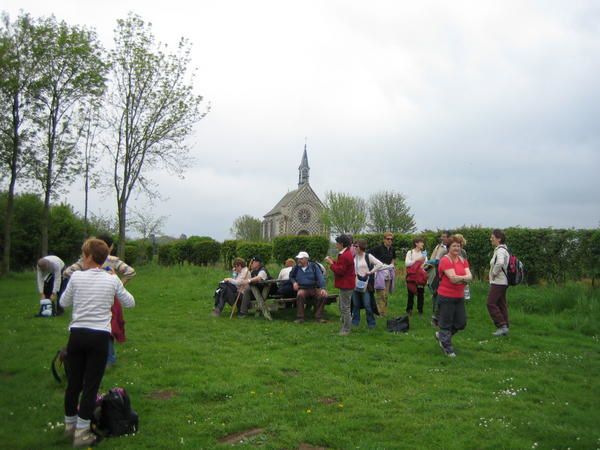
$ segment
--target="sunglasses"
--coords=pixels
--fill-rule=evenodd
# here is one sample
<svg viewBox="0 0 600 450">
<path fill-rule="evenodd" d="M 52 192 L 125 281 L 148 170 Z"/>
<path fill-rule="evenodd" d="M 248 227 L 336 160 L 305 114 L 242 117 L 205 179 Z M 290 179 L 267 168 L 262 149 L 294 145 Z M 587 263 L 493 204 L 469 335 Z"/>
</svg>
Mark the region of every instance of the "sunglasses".
<svg viewBox="0 0 600 450">
<path fill-rule="evenodd" d="M 384 239 L 389 241 L 393 241 L 393 238 L 384 238 Z"/>
</svg>

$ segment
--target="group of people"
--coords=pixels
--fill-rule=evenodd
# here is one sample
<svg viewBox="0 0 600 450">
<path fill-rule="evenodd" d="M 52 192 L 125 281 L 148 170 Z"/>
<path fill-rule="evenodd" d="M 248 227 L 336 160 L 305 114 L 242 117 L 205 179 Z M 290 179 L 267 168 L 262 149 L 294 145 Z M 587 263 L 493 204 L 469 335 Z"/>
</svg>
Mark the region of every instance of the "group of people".
<svg viewBox="0 0 600 450">
<path fill-rule="evenodd" d="M 125 340 L 124 322 L 121 307 L 135 307 L 134 297 L 123 287 L 135 274 L 135 270 L 110 253 L 112 249 L 112 238 L 103 235 L 102 239 L 90 238 L 83 243 L 82 256 L 76 263 L 66 269 L 63 261 L 55 256 L 47 256 L 39 260 L 37 266 L 38 289 L 40 293 L 40 306 L 39 317 L 49 317 L 62 314 L 63 308 L 73 306 L 66 352 L 66 363 L 69 367 L 64 400 L 65 422 L 65 436 L 73 440 L 73 447 L 91 447 L 96 441 L 96 436 L 91 430 L 91 420 L 94 412 L 98 390 L 106 368 L 116 361 L 113 340 L 121 342 Z"/>
<path fill-rule="evenodd" d="M 135 299 L 123 286 L 135 275 L 135 270 L 111 254 L 113 240 L 105 235 L 102 239 L 90 238 L 83 243 L 81 259 L 65 270 L 64 262 L 54 255 L 41 258 L 37 265 L 37 282 L 40 295 L 40 318 L 62 313 L 64 307 L 73 307 L 66 358 L 69 366 L 68 381 L 64 399 L 65 421 L 65 435 L 73 439 L 73 447 L 87 447 L 95 444 L 96 438 L 90 427 L 98 390 L 106 367 L 114 360 L 113 339 L 125 340 L 121 307 L 135 307 Z M 466 241 L 462 235 L 445 232 L 428 260 L 423 239 L 415 238 L 406 258 L 408 299 L 406 310 L 411 315 L 416 294 L 418 314 L 423 314 L 425 284 L 433 290 L 433 311 L 432 324 L 439 328 L 434 337 L 448 357 L 456 357 L 451 337 L 466 327 L 465 290 L 473 279 L 464 248 Z M 353 241 L 351 236 L 342 234 L 335 239 L 337 254 L 335 258 L 328 256 L 324 259 L 334 276 L 334 285 L 339 291 L 340 335 L 347 336 L 360 322 L 360 309 L 365 308 L 367 327 L 375 327 L 375 315 L 386 316 L 388 309 L 388 297 L 394 288 L 396 272 L 394 266 L 396 257 L 392 233 L 386 233 L 382 245 L 368 251 L 366 240 Z M 306 302 L 311 297 L 315 302 L 315 317 L 318 322 L 326 322 L 323 315 L 327 297 L 325 268 L 319 263 L 311 261 L 308 252 L 300 251 L 295 259 L 287 259 L 274 287 L 282 297 L 296 297 L 297 323 L 304 323 Z M 510 255 L 505 243 L 506 235 L 496 228 L 489 238 L 494 250 L 490 263 L 487 309 L 496 327 L 495 336 L 505 336 L 510 332 L 506 294 L 508 286 L 507 269 Z M 248 268 L 242 258 L 234 259 L 232 277 L 224 278 L 216 293 L 214 315 L 220 315 L 226 303 L 234 305 L 240 299 L 239 318 L 246 317 L 252 297 L 252 286 L 271 278 L 260 257 L 253 257 Z"/>
<path fill-rule="evenodd" d="M 472 275 L 465 250 L 466 240 L 462 235 L 445 231 L 441 234 L 439 243 L 428 258 L 424 240 L 417 236 L 413 241 L 413 247 L 405 255 L 407 296 L 406 313 L 412 316 L 415 300 L 418 314 L 423 316 L 426 285 L 432 292 L 432 325 L 436 328 L 435 337 L 445 354 L 450 357 L 456 356 L 452 342 L 452 336 L 466 327 L 467 319 L 465 303 L 470 297 L 469 285 Z M 388 299 L 395 286 L 396 272 L 395 268 L 396 252 L 393 245 L 393 233 L 385 233 L 383 244 L 368 250 L 366 240 L 354 240 L 348 235 L 340 235 L 335 239 L 337 253 L 336 258 L 326 257 L 325 261 L 329 266 L 334 276 L 334 285 L 339 291 L 339 304 L 341 327 L 339 334 L 344 336 L 350 334 L 352 327 L 360 325 L 361 309 L 365 310 L 367 326 L 370 330 L 376 326 L 375 316 L 385 317 L 388 311 Z M 326 322 L 323 315 L 328 294 L 326 290 L 326 272 L 320 263 L 311 261 L 307 252 L 301 251 L 294 259 L 288 259 L 278 278 L 278 293 L 283 297 L 296 298 L 297 314 L 296 323 L 303 323 L 305 319 L 305 306 L 310 297 L 315 302 L 315 317 L 318 322 Z M 488 311 L 496 327 L 494 336 L 505 336 L 509 332 L 508 309 L 506 298 L 508 283 L 506 274 L 509 258 L 505 234 L 496 228 L 489 238 L 494 251 L 490 264 L 489 278 L 490 286 L 487 302 Z M 250 272 L 241 258 L 235 258 L 233 276 L 222 281 L 215 296 L 215 308 L 212 315 L 220 315 L 226 302 L 233 305 L 241 298 L 239 317 L 246 317 L 249 305 L 253 297 L 250 286 L 270 278 L 260 258 L 252 258 Z"/>
</svg>

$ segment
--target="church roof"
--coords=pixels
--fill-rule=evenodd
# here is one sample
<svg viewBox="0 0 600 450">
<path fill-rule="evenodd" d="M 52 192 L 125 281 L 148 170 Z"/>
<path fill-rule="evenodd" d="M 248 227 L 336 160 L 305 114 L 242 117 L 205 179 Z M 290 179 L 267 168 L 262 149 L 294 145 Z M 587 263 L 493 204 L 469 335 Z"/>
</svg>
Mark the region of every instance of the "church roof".
<svg viewBox="0 0 600 450">
<path fill-rule="evenodd" d="M 298 192 L 298 189 L 291 191 L 284 195 L 282 199 L 266 214 L 263 216 L 265 217 L 277 214 L 281 212 L 281 209 L 288 205 Z"/>
</svg>

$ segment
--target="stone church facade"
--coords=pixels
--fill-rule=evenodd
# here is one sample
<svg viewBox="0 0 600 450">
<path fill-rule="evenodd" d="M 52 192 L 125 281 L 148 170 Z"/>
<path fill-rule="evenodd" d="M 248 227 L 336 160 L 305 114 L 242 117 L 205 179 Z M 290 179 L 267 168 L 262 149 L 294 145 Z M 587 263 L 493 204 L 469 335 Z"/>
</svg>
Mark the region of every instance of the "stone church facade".
<svg viewBox="0 0 600 450">
<path fill-rule="evenodd" d="M 318 235 L 323 234 L 323 226 L 321 220 L 321 216 L 324 206 L 309 184 L 309 171 L 306 144 L 299 169 L 298 189 L 289 192 L 265 215 L 262 224 L 262 237 L 266 240 L 270 240 L 277 236 L 284 235 Z"/>
</svg>

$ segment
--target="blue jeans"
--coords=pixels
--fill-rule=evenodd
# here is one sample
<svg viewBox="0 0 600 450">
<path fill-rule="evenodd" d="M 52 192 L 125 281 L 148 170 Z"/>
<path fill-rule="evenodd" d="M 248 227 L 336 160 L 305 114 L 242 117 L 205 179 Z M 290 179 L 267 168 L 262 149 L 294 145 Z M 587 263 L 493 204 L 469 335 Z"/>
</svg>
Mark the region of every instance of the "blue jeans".
<svg viewBox="0 0 600 450">
<path fill-rule="evenodd" d="M 361 305 L 365 307 L 367 324 L 369 328 L 375 328 L 376 323 L 373 311 L 371 305 L 371 293 L 367 291 L 368 292 L 360 292 L 354 291 L 352 295 L 352 325 L 359 325 L 360 321 L 360 313 Z"/>
<path fill-rule="evenodd" d="M 114 338 L 111 336 L 108 343 L 108 347 L 107 364 L 115 364 L 116 362 L 116 354 L 114 346 Z"/>
</svg>

